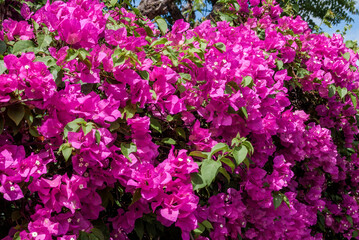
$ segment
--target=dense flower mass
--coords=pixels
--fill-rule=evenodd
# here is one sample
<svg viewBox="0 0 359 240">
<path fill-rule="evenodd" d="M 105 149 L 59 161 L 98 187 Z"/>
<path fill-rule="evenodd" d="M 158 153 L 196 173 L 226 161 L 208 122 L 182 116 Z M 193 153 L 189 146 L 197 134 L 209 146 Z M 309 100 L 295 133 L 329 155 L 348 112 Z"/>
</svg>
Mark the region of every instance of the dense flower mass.
<svg viewBox="0 0 359 240">
<path fill-rule="evenodd" d="M 357 239 L 359 224 L 359 158 L 358 99 L 359 89 L 358 52 L 353 42 L 344 43 L 342 35 L 314 34 L 301 18 L 288 16 L 274 1 L 255 0 L 226 3 L 225 21 L 205 21 L 193 28 L 183 20 L 177 21 L 169 31 L 164 19 L 158 18 L 153 22 L 131 11 L 95 0 L 70 0 L 49 2 L 34 13 L 31 5 L 23 4 L 21 11 L 24 21 L 4 20 L 0 34 L 0 235 L 6 239 L 66 240 L 79 239 L 251 239 Z"/>
</svg>

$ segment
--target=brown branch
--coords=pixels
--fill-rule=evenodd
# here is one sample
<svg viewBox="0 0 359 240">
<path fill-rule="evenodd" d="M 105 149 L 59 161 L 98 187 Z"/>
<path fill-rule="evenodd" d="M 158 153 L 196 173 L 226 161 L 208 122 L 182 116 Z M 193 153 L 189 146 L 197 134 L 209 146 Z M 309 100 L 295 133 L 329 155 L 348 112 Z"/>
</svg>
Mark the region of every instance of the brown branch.
<svg viewBox="0 0 359 240">
<path fill-rule="evenodd" d="M 23 100 L 17 100 L 10 102 L 1 103 L 0 106 L 1 107 L 5 107 L 18 104 L 19 103 L 23 103 L 33 101 L 43 101 L 43 99 L 25 99 Z"/>
<path fill-rule="evenodd" d="M 157 16 L 164 15 L 168 13 L 170 13 L 173 20 L 184 19 L 184 18 L 180 10 L 176 5 L 174 0 L 141 0 L 140 4 L 139 4 L 138 8 L 142 14 L 146 16 L 150 19 L 152 20 L 153 19 Z"/>
<path fill-rule="evenodd" d="M 184 17 L 181 12 L 179 8 L 177 6 L 174 1 L 170 1 L 168 8 L 169 11 L 174 22 L 175 21 L 180 19 L 184 19 Z"/>
<path fill-rule="evenodd" d="M 206 17 L 207 20 L 216 21 L 216 19 L 217 13 L 222 11 L 225 5 L 222 3 L 216 2 L 213 6 L 212 10 Z"/>
<path fill-rule="evenodd" d="M 141 0 L 140 4 L 139 4 L 138 8 L 142 14 L 146 16 L 150 19 L 152 20 L 153 19 L 157 16 L 167 14 L 168 12 L 168 4 L 170 0 Z"/>
</svg>

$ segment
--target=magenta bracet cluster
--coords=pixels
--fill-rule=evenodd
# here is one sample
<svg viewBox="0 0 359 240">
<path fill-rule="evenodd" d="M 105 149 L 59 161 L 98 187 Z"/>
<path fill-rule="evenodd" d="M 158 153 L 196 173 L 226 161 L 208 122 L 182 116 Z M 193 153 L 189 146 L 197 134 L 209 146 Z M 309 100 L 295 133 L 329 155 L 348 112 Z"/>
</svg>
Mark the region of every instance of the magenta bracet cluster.
<svg viewBox="0 0 359 240">
<path fill-rule="evenodd" d="M 358 53 L 344 41 L 340 34 L 329 35 L 313 33 L 301 18 L 285 16 L 276 1 L 238 1 L 239 11 L 234 7 L 227 10 L 245 21 L 239 24 L 222 21 L 212 23 L 208 20 L 194 27 L 182 20 L 176 21 L 170 31 L 162 18 L 151 21 L 123 8 L 110 7 L 97 0 L 50 1 L 34 13 L 25 2 L 21 10 L 24 21 L 4 20 L 0 34 L 3 51 L 0 66 L 0 206 L 0 222 L 7 233 L 4 239 L 66 240 L 81 239 L 180 239 L 307 239 L 357 239 L 359 224 L 359 150 L 357 103 L 359 91 Z"/>
</svg>

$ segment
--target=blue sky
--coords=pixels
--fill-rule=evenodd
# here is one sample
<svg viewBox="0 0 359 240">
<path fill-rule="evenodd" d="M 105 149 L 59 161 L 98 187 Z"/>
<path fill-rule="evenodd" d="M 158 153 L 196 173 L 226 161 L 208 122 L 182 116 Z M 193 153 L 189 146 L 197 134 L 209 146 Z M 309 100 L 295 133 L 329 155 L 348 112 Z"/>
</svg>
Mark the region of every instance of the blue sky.
<svg viewBox="0 0 359 240">
<path fill-rule="evenodd" d="M 351 17 L 355 20 L 353 21 L 355 22 L 351 23 L 352 27 L 351 30 L 347 31 L 347 35 L 345 36 L 345 40 L 357 40 L 359 44 L 359 16 L 357 15 Z M 323 25 L 322 27 L 324 32 L 326 32 L 330 34 L 332 34 L 336 32 L 336 30 L 343 30 L 346 24 L 344 23 L 337 25 L 332 28 L 327 28 L 329 27 Z M 359 0 L 358 0 L 356 6 L 357 9 L 359 9 Z"/>
<path fill-rule="evenodd" d="M 357 40 L 359 44 L 359 17 L 357 14 L 356 16 L 352 16 L 355 22 L 351 23 L 352 27 L 351 30 L 347 31 L 347 35 L 345 36 L 345 40 Z M 337 29 L 338 30 L 343 30 L 346 24 L 345 23 L 341 23 L 341 24 L 334 26 L 332 27 L 334 28 L 328 28 L 324 23 L 322 26 L 323 31 L 328 33 L 331 34 L 335 33 Z M 138 6 L 138 5 L 140 2 L 140 0 L 132 0 L 132 1 L 134 4 L 134 6 Z M 359 9 L 359 0 L 357 0 L 356 8 Z M 202 16 L 201 14 L 197 14 L 197 17 L 201 18 Z M 319 20 L 317 24 L 321 23 L 320 22 Z"/>
</svg>

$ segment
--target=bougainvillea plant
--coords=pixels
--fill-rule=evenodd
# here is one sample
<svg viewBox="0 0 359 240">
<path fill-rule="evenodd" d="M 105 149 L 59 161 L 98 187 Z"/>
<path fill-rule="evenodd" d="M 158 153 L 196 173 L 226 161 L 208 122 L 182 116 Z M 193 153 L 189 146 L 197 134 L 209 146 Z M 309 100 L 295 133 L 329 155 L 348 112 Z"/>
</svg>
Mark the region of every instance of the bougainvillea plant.
<svg viewBox="0 0 359 240">
<path fill-rule="evenodd" d="M 3 239 L 69 240 L 138 239 L 343 239 L 358 238 L 359 216 L 358 94 L 359 90 L 358 54 L 355 42 L 344 42 L 341 35 L 313 34 L 301 18 L 284 14 L 275 1 L 225 1 L 227 10 L 219 16 L 225 21 L 205 21 L 193 28 L 181 19 L 169 29 L 162 17 L 151 21 L 110 1 L 107 5 L 97 0 L 50 1 L 36 12 L 30 2 L 25 3 L 20 11 L 25 21 L 4 20 L 0 34 L 0 228 Z"/>
</svg>

